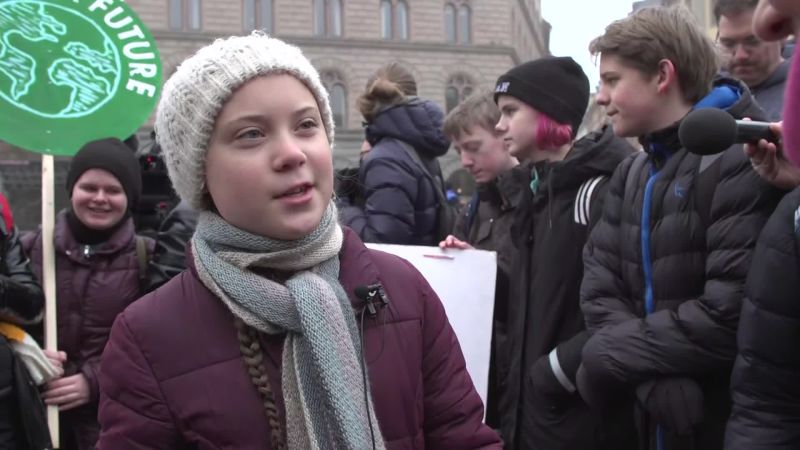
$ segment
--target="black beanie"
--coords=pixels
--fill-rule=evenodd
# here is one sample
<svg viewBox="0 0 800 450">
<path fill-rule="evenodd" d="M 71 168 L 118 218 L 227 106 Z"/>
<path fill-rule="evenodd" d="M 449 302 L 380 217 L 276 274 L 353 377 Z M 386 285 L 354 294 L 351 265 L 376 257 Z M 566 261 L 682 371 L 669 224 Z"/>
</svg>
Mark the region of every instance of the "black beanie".
<svg viewBox="0 0 800 450">
<path fill-rule="evenodd" d="M 589 97 L 589 81 L 582 69 L 571 57 L 546 57 L 527 62 L 513 68 L 498 78 L 494 95 L 495 103 L 500 95 L 510 95 L 524 102 L 559 123 L 572 125 L 573 139 L 577 133 L 588 105 Z"/>
<path fill-rule="evenodd" d="M 142 184 L 140 167 L 134 153 L 130 148 L 117 138 L 106 138 L 86 143 L 71 161 L 66 183 L 67 193 L 71 197 L 76 182 L 88 169 L 102 169 L 108 171 L 118 179 L 128 199 L 128 209 L 133 210 L 141 195 Z"/>
</svg>

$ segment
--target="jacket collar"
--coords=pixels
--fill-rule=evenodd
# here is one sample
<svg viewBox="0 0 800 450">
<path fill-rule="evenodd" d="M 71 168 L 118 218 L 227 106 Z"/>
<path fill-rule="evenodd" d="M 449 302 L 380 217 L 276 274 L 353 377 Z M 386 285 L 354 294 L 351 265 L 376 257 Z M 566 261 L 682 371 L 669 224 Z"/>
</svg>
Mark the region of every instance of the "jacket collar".
<svg viewBox="0 0 800 450">
<path fill-rule="evenodd" d="M 86 254 L 95 255 L 111 255 L 119 252 L 126 248 L 135 237 L 135 230 L 132 218 L 122 219 L 126 222 L 121 226 L 104 242 L 94 245 L 85 245 L 78 242 L 73 235 L 67 223 L 66 211 L 61 211 L 57 217 L 54 235 L 56 251 L 66 255 L 73 260 L 80 262 L 87 262 Z"/>
</svg>

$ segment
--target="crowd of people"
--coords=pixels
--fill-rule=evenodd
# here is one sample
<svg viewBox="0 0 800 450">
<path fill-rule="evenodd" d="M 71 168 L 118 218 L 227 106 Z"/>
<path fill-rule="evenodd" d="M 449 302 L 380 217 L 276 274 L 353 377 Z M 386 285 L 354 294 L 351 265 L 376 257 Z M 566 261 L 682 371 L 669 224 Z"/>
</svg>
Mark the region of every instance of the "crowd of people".
<svg viewBox="0 0 800 450">
<path fill-rule="evenodd" d="M 89 142 L 72 159 L 65 186 L 71 205 L 58 214 L 54 231 L 58 348 L 41 350 L 43 308 L 43 231 L 20 235 L 4 196 L 0 205 L 0 449 L 52 449 L 45 406 L 59 408 L 61 449 L 406 449 L 661 450 L 668 449 L 787 450 L 800 448 L 800 250 L 800 64 L 785 51 L 786 37 L 800 33 L 800 4 L 787 0 L 718 0 L 713 11 L 719 30 L 716 44 L 701 30 L 685 7 L 647 7 L 611 24 L 587 47 L 599 60 L 600 86 L 595 99 L 610 119 L 599 129 L 578 135 L 590 98 L 589 78 L 573 58 L 549 56 L 518 65 L 500 76 L 492 89 L 479 89 L 446 115 L 436 103 L 419 97 L 413 74 L 397 62 L 376 70 L 357 102 L 366 126 L 359 167 L 341 176 L 333 170 L 334 124 L 327 93 L 315 68 L 298 48 L 259 32 L 214 41 L 183 62 L 165 84 L 156 114 L 155 130 L 173 188 L 181 199 L 151 239 L 137 234 L 132 216 L 143 190 L 140 166 L 132 150 L 116 137 Z M 437 246 L 450 253 L 474 248 L 498 252 L 488 396 L 484 405 L 468 374 L 460 346 L 437 295 L 414 267 L 398 257 L 367 248 L 365 242 Z M 692 153 L 681 143 L 680 126 L 691 112 L 714 107 L 738 119 L 765 122 L 773 138 L 736 144 L 718 154 Z M 478 186 L 473 198 L 457 211 L 448 200 L 438 159 L 452 147 Z"/>
</svg>

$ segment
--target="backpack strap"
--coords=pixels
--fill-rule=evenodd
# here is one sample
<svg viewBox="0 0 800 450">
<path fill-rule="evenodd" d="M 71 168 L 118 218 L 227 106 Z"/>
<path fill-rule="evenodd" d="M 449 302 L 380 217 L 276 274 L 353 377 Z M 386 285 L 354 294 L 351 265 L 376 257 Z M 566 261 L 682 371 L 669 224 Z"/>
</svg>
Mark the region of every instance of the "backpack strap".
<svg viewBox="0 0 800 450">
<path fill-rule="evenodd" d="M 574 204 L 574 222 L 585 226 L 589 224 L 591 215 L 591 201 L 593 197 L 593 193 L 601 182 L 601 181 L 607 177 L 601 175 L 587 180 L 583 182 L 578 190 Z"/>
<path fill-rule="evenodd" d="M 425 164 L 414 147 L 407 143 L 398 139 L 394 139 L 421 169 L 424 175 L 433 185 L 438 206 L 437 211 L 437 222 L 435 230 L 437 240 L 442 240 L 454 231 L 456 211 L 449 203 L 445 194 L 444 182 L 438 164 L 434 166 L 435 160 L 430 164 Z M 439 169 L 434 171 L 434 168 Z"/>
<path fill-rule="evenodd" d="M 444 183 L 440 175 L 432 173 L 431 168 L 423 162 L 415 148 L 409 144 L 401 140 L 395 139 L 417 165 L 421 167 L 426 176 L 433 182 L 436 191 L 437 197 L 442 205 L 448 204 L 445 195 Z"/>
<path fill-rule="evenodd" d="M 695 200 L 694 207 L 699 216 L 706 230 L 710 224 L 711 218 L 711 209 L 714 193 L 720 177 L 721 163 L 721 157 L 724 152 L 715 154 L 702 156 L 699 167 L 696 181 Z"/>
</svg>

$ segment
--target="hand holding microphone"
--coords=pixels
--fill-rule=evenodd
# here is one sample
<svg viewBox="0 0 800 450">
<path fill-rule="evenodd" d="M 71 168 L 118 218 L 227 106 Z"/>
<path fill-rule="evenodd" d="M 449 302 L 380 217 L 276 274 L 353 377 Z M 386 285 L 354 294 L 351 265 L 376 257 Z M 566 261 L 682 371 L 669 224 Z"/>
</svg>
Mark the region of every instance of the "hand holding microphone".
<svg viewBox="0 0 800 450">
<path fill-rule="evenodd" d="M 743 120 L 736 120 L 725 111 L 713 108 L 706 108 L 692 111 L 682 122 L 679 129 L 679 138 L 688 151 L 701 155 L 708 155 L 720 153 L 736 143 L 744 143 L 744 151 L 750 160 L 754 170 L 766 181 L 780 189 L 792 189 L 800 184 L 800 170 L 783 157 L 781 151 L 782 123 L 772 123 Z"/>
<path fill-rule="evenodd" d="M 775 143 L 779 142 L 779 137 L 770 128 L 770 124 L 765 122 L 756 122 L 745 120 L 736 120 L 728 113 L 723 110 L 714 108 L 702 108 L 690 112 L 682 121 L 679 128 L 679 138 L 683 146 L 690 152 L 701 155 L 707 155 L 716 154 L 724 151 L 734 144 L 739 143 L 756 143 L 762 139 Z"/>
<path fill-rule="evenodd" d="M 792 189 L 800 184 L 800 170 L 783 157 L 781 152 L 782 122 L 770 123 L 770 130 L 779 138 L 778 143 L 772 142 L 762 139 L 755 143 L 748 143 L 744 145 L 745 154 L 749 157 L 754 170 L 765 180 L 776 187 L 783 189 Z"/>
</svg>

